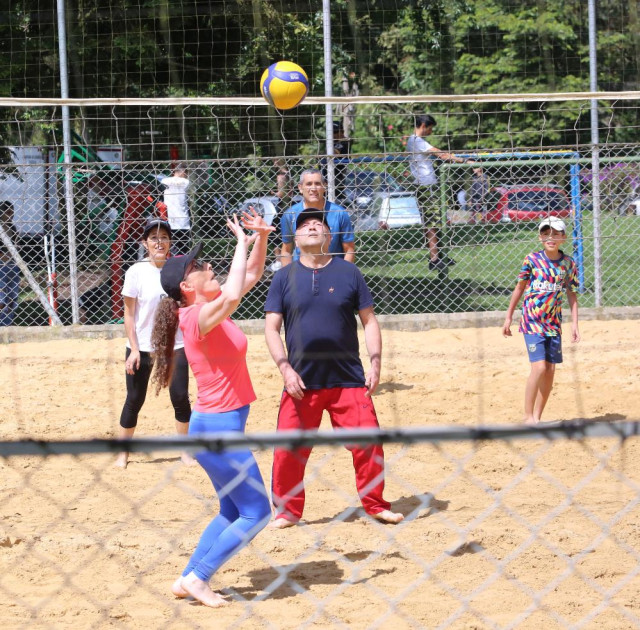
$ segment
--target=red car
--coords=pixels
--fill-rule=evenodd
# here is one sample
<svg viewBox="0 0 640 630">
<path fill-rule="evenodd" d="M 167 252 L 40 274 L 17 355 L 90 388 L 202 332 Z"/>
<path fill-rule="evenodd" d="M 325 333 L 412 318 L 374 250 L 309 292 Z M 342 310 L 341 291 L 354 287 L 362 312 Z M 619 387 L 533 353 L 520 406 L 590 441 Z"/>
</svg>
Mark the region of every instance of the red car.
<svg viewBox="0 0 640 630">
<path fill-rule="evenodd" d="M 497 223 L 501 222 L 506 223 L 524 221 L 534 221 L 550 215 L 561 217 L 571 217 L 571 202 L 566 192 L 560 187 L 541 185 L 513 185 L 493 187 L 486 196 L 482 214 L 482 221 Z"/>
</svg>

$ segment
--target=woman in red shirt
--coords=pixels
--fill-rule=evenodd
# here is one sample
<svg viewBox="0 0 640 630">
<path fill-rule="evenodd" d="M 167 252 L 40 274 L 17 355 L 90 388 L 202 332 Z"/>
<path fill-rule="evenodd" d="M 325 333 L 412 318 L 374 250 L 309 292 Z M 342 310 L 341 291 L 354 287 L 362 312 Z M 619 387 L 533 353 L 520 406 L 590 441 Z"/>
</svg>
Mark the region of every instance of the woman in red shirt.
<svg viewBox="0 0 640 630">
<path fill-rule="evenodd" d="M 161 284 L 167 295 L 158 308 L 152 339 L 155 352 L 155 370 L 153 379 L 159 389 L 170 383 L 174 339 L 178 325 L 183 333 L 186 356 L 197 383 L 198 397 L 191 416 L 189 434 L 244 431 L 250 404 L 255 398 L 246 363 L 247 339 L 229 317 L 237 308 L 242 298 L 259 280 L 264 270 L 268 235 L 273 229 L 256 213 L 244 214 L 241 226 L 236 217 L 226 223 L 238 240 L 226 283 L 221 286 L 209 264 L 197 260 L 203 245 L 198 245 L 186 255 L 169 259 L 162 269 Z M 228 602 L 210 588 L 209 582 L 214 572 L 265 527 L 271 516 L 270 502 L 257 464 L 250 450 L 218 453 L 203 451 L 194 456 L 210 477 L 219 497 L 220 512 L 206 527 L 196 548 L 182 574 L 173 585 L 172 592 L 179 597 L 192 596 L 207 606 L 218 607 Z M 250 237 L 244 232 L 243 227 L 254 232 Z"/>
</svg>

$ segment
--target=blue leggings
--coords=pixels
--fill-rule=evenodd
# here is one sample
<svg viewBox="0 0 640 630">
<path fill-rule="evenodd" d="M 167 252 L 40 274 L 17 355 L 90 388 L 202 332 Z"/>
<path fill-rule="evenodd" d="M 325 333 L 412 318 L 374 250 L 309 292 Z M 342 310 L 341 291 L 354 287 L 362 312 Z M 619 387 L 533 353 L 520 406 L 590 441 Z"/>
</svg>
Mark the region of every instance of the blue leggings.
<svg viewBox="0 0 640 630">
<path fill-rule="evenodd" d="M 201 580 L 208 582 L 213 574 L 232 556 L 251 541 L 269 522 L 271 515 L 270 501 L 255 459 L 250 450 L 215 453 L 204 451 L 194 455 L 209 476 L 219 497 L 220 512 L 205 529 L 195 550 L 182 574 L 184 576 L 192 572 Z M 233 411 L 221 413 L 192 412 L 188 435 L 234 431 L 243 433 L 249 412 L 249 405 Z"/>
</svg>

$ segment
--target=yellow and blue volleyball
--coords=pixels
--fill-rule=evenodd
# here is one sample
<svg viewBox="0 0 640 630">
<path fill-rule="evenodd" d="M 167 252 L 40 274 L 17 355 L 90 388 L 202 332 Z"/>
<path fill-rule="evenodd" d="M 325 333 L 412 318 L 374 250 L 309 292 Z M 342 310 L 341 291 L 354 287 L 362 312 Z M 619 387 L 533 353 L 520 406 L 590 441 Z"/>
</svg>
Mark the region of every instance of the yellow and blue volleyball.
<svg viewBox="0 0 640 630">
<path fill-rule="evenodd" d="M 266 69 L 261 77 L 260 86 L 262 95 L 270 104 L 278 109 L 283 110 L 294 108 L 302 102 L 308 93 L 309 87 L 308 77 L 303 69 L 298 65 L 289 61 L 280 61 L 273 64 Z"/>
</svg>

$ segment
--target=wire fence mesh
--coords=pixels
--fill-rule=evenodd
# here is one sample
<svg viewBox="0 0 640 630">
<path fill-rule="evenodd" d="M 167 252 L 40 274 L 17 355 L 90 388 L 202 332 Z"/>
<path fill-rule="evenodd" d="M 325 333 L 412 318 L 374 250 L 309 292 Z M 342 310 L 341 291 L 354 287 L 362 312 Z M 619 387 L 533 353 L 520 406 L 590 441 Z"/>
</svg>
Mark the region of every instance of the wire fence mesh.
<svg viewBox="0 0 640 630">
<path fill-rule="evenodd" d="M 309 498 L 306 521 L 292 530 L 266 530 L 214 577 L 214 585 L 233 605 L 214 612 L 168 596 L 168 588 L 195 546 L 199 532 L 217 510 L 208 482 L 177 463 L 165 449 L 137 456 L 145 472 L 129 478 L 126 484 L 109 470 L 104 455 L 4 456 L 2 506 L 3 619 L 7 627 L 140 627 L 171 628 L 207 627 L 215 616 L 216 627 L 499 628 L 640 628 L 637 598 L 640 564 L 637 531 L 640 512 L 640 479 L 633 464 L 637 449 L 637 424 L 574 425 L 526 434 L 527 429 L 477 432 L 438 430 L 433 437 L 397 430 L 387 437 L 387 487 L 406 519 L 396 527 L 385 526 L 364 515 L 351 485 L 336 471 L 349 466 L 345 452 L 319 444 L 305 481 Z M 270 453 L 259 452 L 262 467 Z"/>
<path fill-rule="evenodd" d="M 473 160 L 471 164 L 440 163 L 434 193 L 437 199 L 440 248 L 456 264 L 445 270 L 431 270 L 416 188 L 407 153 L 370 154 L 334 159 L 328 194 L 348 211 L 355 236 L 356 260 L 374 296 L 379 313 L 462 312 L 505 309 L 524 255 L 536 248 L 536 221 L 551 214 L 562 216 L 569 227 L 564 249 L 577 259 L 581 282 L 581 304 L 588 306 L 624 306 L 638 303 L 640 289 L 634 281 L 640 271 L 633 247 L 640 233 L 640 159 L 635 145 L 615 145 L 600 152 L 598 223 L 594 221 L 591 158 L 587 150 L 559 149 L 541 151 L 457 152 Z M 77 294 L 81 323 L 118 322 L 122 316 L 121 288 L 125 270 L 144 252 L 139 244 L 145 217 L 165 214 L 162 204 L 172 194 L 161 181 L 173 171 L 172 162 L 127 162 L 118 151 L 102 160 L 76 146 L 77 160 L 71 165 L 73 238 L 69 241 L 69 197 L 64 190 L 65 167 L 47 158 L 45 150 L 14 148 L 14 163 L 0 167 L 0 206 L 2 210 L 2 325 L 41 326 L 58 317 L 62 324 L 72 323 L 72 297 Z M 320 155 L 281 158 L 213 159 L 184 161 L 188 175 L 189 241 L 204 241 L 205 255 L 221 270 L 226 266 L 233 248 L 224 222 L 231 214 L 253 206 L 278 228 L 283 213 L 300 198 L 298 179 L 304 168 L 319 167 L 327 171 L 327 158 Z M 264 281 L 241 308 L 240 318 L 260 318 L 280 242 L 279 228 L 272 240 Z M 70 250 L 78 255 L 73 270 L 70 266 Z"/>
</svg>

